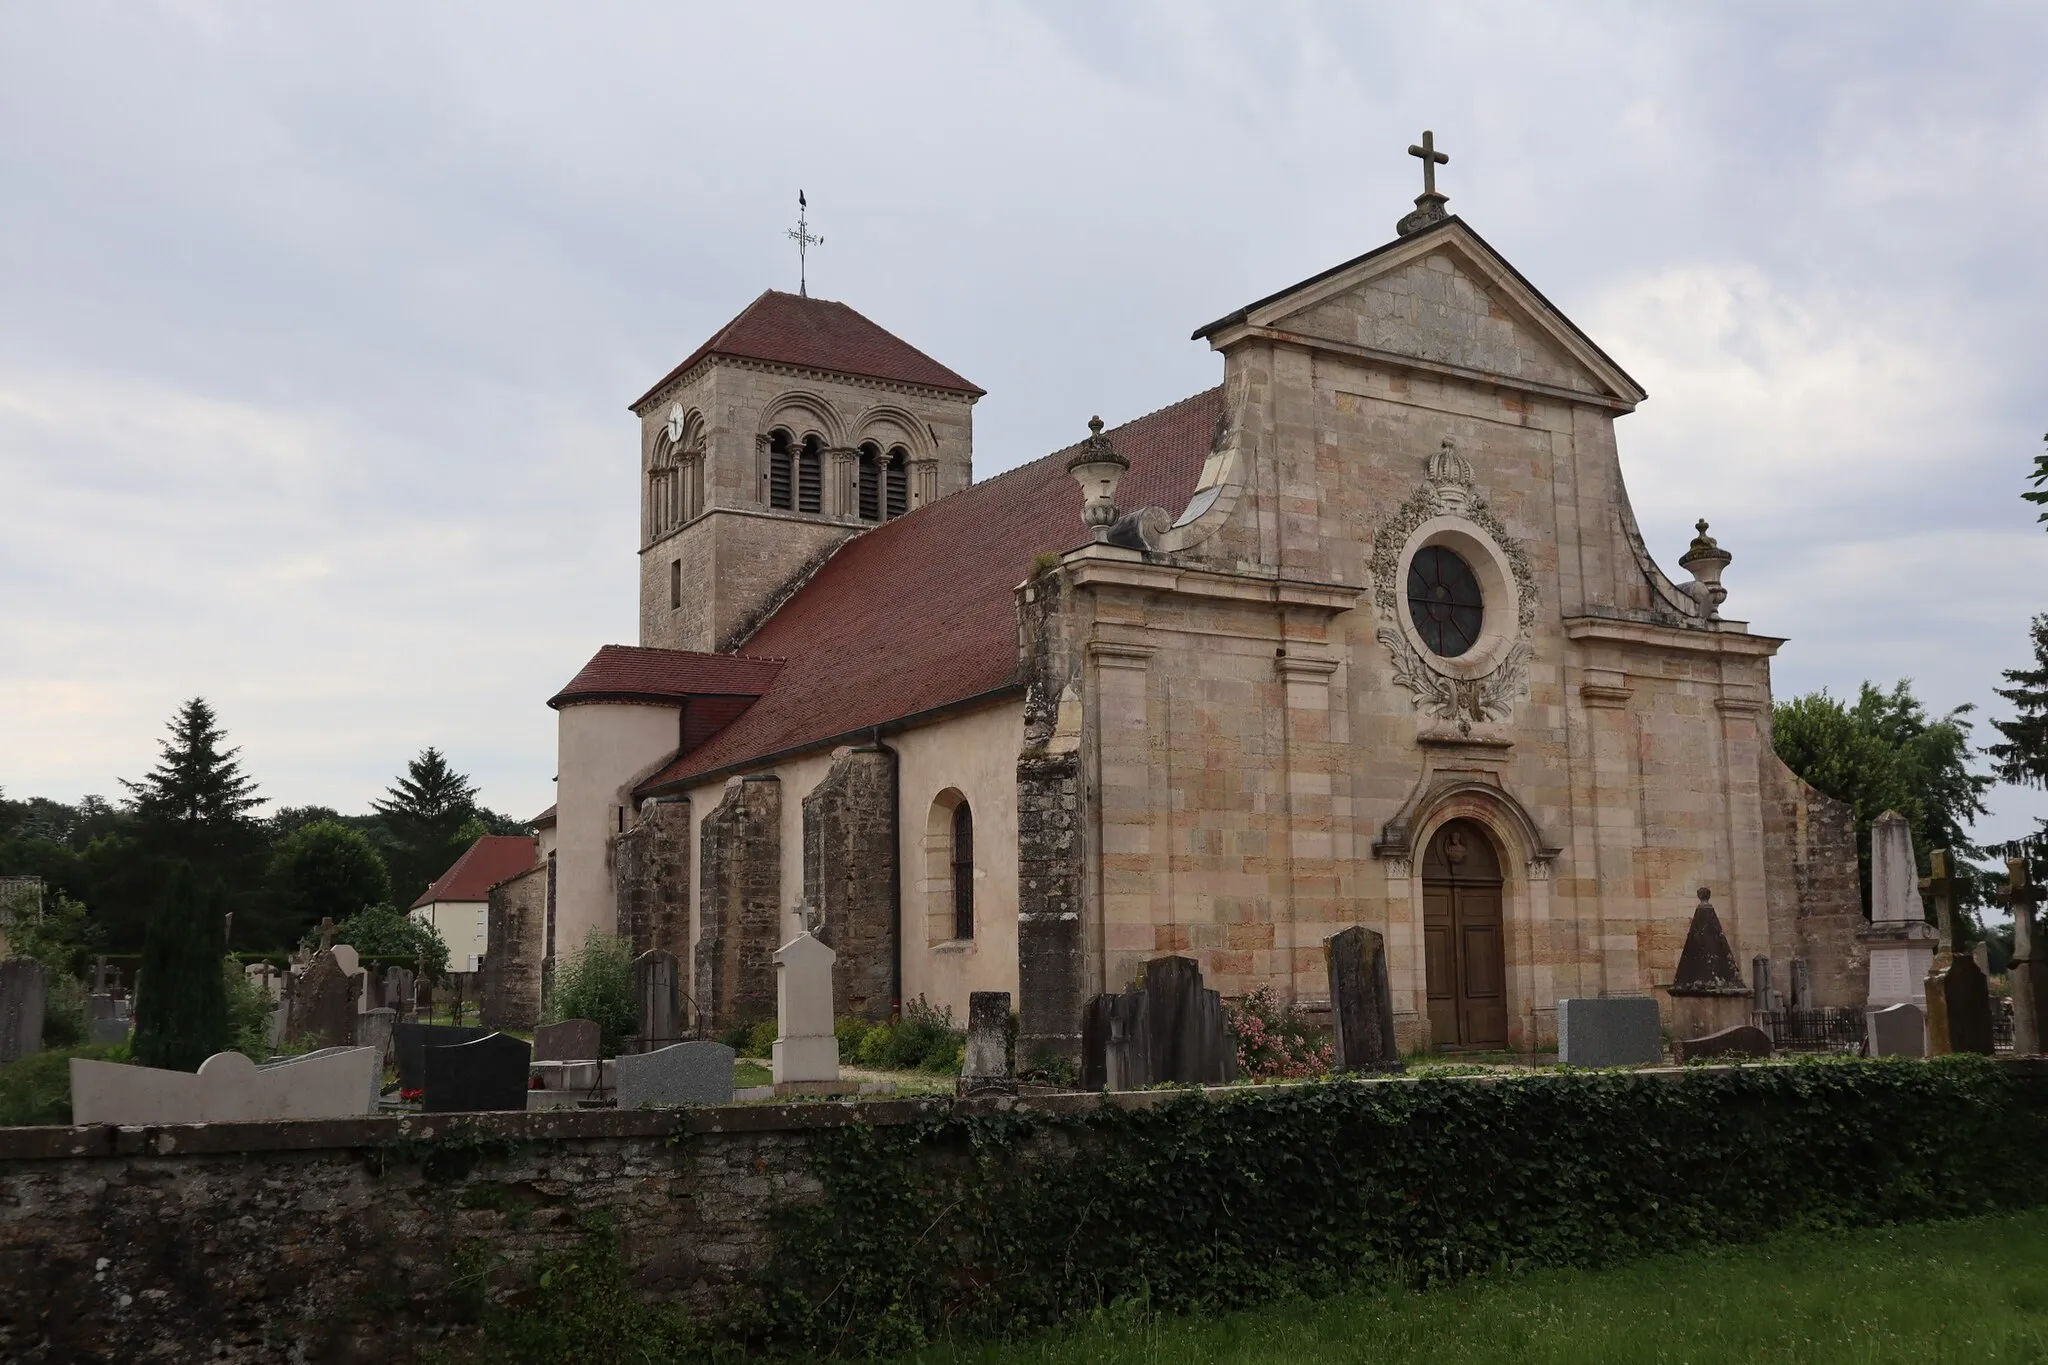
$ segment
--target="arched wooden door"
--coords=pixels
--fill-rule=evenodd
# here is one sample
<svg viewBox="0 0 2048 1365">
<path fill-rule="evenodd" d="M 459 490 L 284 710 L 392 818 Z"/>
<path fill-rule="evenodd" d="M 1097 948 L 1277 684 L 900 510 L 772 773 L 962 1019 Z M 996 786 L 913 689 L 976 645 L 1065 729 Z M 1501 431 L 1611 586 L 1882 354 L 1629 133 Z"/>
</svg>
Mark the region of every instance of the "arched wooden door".
<svg viewBox="0 0 2048 1365">
<path fill-rule="evenodd" d="M 1505 1047 L 1507 1036 L 1500 860 L 1488 832 L 1470 820 L 1455 820 L 1442 827 L 1430 841 L 1423 863 L 1427 997 L 1434 1045 L 1441 1047 Z"/>
</svg>

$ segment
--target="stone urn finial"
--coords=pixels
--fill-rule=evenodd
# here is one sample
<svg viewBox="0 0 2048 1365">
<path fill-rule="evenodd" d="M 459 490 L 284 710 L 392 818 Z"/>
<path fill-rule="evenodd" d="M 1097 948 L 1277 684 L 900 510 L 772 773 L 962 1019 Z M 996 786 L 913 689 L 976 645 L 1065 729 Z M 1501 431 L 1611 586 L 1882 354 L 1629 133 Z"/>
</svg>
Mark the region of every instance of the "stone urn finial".
<svg viewBox="0 0 2048 1365">
<path fill-rule="evenodd" d="M 1721 583 L 1722 574 L 1734 557 L 1708 534 L 1708 522 L 1702 518 L 1696 524 L 1696 534 L 1678 565 L 1692 573 L 1695 582 L 1688 586 L 1696 600 L 1702 600 L 1707 620 L 1719 620 L 1719 607 L 1728 595 Z"/>
<path fill-rule="evenodd" d="M 1084 496 L 1083 520 L 1098 541 L 1103 540 L 1118 517 L 1115 499 L 1118 484 L 1131 465 L 1129 460 L 1117 451 L 1103 432 L 1104 424 L 1098 415 L 1089 421 L 1090 436 L 1067 464 L 1068 471 L 1080 486 Z"/>
</svg>

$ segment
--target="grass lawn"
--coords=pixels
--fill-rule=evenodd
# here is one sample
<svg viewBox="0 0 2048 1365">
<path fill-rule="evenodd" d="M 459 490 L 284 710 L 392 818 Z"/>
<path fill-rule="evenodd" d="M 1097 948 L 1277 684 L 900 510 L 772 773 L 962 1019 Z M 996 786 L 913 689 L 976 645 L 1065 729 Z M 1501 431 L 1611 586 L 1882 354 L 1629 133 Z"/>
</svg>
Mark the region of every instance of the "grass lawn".
<svg viewBox="0 0 2048 1365">
<path fill-rule="evenodd" d="M 1915 1362 L 2048 1362 L 2048 1210 L 1853 1233 L 1790 1235 L 1760 1244 L 1659 1258 L 1601 1272 L 1548 1271 L 1421 1293 L 1359 1293 L 1211 1318 L 1145 1320 L 1111 1311 L 1069 1334 L 1004 1347 L 936 1348 L 911 1358 L 920 1365 L 1080 1365 L 1098 1362 L 1221 1362 L 1317 1365 L 1322 1362 L 1556 1362 L 1669 1362 Z"/>
</svg>

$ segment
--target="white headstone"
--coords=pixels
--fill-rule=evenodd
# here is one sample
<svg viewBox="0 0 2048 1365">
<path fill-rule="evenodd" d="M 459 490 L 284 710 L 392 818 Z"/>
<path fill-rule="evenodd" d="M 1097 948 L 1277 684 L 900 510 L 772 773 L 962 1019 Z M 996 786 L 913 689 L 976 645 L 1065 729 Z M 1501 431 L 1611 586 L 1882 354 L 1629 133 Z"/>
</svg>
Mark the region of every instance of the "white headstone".
<svg viewBox="0 0 2048 1365">
<path fill-rule="evenodd" d="M 832 949 L 805 931 L 775 952 L 779 1034 L 772 1050 L 773 1081 L 778 1085 L 790 1082 L 830 1082 L 839 1080 L 839 1059 L 833 1024 L 832 966 L 837 957 Z"/>
<path fill-rule="evenodd" d="M 1924 1005 L 1924 979 L 1931 964 L 1937 935 L 1926 924 L 1909 824 L 1896 811 L 1886 811 L 1873 822 L 1871 830 L 1872 885 L 1872 931 L 1882 926 L 1891 932 L 1870 938 L 1867 1005 L 1874 1010 L 1897 1004 Z"/>
<path fill-rule="evenodd" d="M 346 944 L 336 944 L 331 950 L 337 966 L 345 978 L 354 978 L 358 981 L 355 997 L 358 1013 L 366 1012 L 371 1006 L 369 983 L 365 970 L 361 966 L 360 955 L 354 947 Z"/>
<path fill-rule="evenodd" d="M 351 1117 L 372 1113 L 379 1058 L 374 1048 L 331 1049 L 260 1067 L 238 1052 L 218 1053 L 204 1061 L 196 1074 L 75 1058 L 70 1060 L 73 1123 L 129 1126 Z"/>
</svg>

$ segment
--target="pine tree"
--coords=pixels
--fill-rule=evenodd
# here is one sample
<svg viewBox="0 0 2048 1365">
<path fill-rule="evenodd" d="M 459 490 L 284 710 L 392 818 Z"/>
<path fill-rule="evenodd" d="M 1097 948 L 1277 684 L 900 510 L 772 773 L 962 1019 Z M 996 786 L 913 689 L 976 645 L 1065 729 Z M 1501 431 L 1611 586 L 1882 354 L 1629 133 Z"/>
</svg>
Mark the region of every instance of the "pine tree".
<svg viewBox="0 0 2048 1365">
<path fill-rule="evenodd" d="M 248 822 L 250 810 L 264 802 L 236 759 L 240 748 L 221 749 L 227 733 L 218 725 L 216 714 L 203 697 L 194 697 L 179 708 L 167 726 L 172 738 L 161 742 L 162 756 L 159 764 L 139 781 L 121 780 L 130 792 L 137 812 L 148 820 L 208 843 Z"/>
<path fill-rule="evenodd" d="M 132 1056 L 139 1065 L 194 1072 L 207 1057 L 230 1047 L 230 1024 L 222 962 L 225 952 L 223 897 L 215 884 L 203 884 L 188 863 L 174 867 L 162 907 L 150 922 L 138 971 Z"/>
<path fill-rule="evenodd" d="M 1993 761 L 1995 774 L 2003 781 L 2025 786 L 2048 787 L 2048 615 L 2034 617 L 2030 626 L 2034 656 L 2034 667 L 2001 672 L 2010 687 L 1994 689 L 1998 696 L 2013 704 L 2017 713 L 2011 721 L 1993 720 L 1991 724 L 2005 740 L 1988 746 L 1985 752 Z"/>
<path fill-rule="evenodd" d="M 466 776 L 453 770 L 437 748 L 430 746 L 408 764 L 407 773 L 386 791 L 386 799 L 371 803 L 391 842 L 387 855 L 393 891 L 401 908 L 408 906 L 462 852 L 456 838 L 476 811 L 477 788 Z"/>
</svg>

